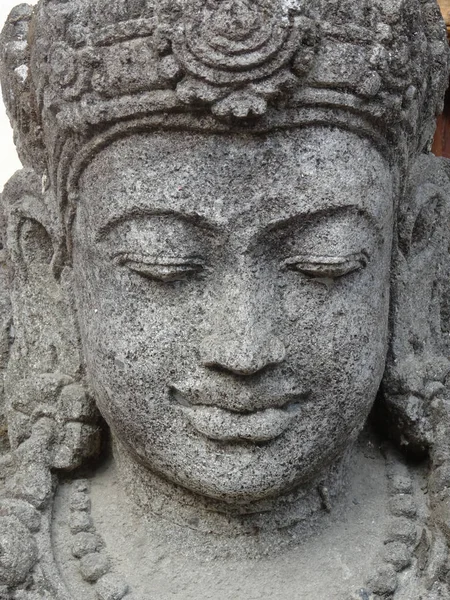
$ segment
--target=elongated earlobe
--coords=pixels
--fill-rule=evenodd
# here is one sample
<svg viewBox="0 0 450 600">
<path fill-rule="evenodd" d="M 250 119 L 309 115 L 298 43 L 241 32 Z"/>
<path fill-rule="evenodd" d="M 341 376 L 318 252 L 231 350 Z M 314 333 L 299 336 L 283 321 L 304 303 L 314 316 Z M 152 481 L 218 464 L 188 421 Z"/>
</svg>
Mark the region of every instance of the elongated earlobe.
<svg viewBox="0 0 450 600">
<path fill-rule="evenodd" d="M 93 400 L 83 382 L 79 337 L 70 289 L 71 269 L 62 263 L 64 238 L 50 188 L 43 193 L 40 179 L 30 170 L 23 170 L 15 175 L 5 188 L 2 198 L 6 223 L 6 249 L 11 273 L 10 294 L 14 335 L 5 376 L 6 420 L 11 449 L 16 450 L 30 438 L 35 424 L 42 418 L 50 419 L 54 430 L 48 460 L 50 467 L 67 470 L 78 467 L 86 457 L 97 452 L 99 445 L 98 415 Z"/>
<path fill-rule="evenodd" d="M 42 180 L 30 169 L 24 169 L 15 174 L 6 185 L 3 195 L 3 206 L 6 221 L 5 240 L 9 257 L 15 268 L 15 276 L 21 276 L 25 278 L 46 265 L 51 267 L 55 275 L 59 276 L 64 244 L 64 234 L 54 197 L 50 189 L 43 191 Z"/>
</svg>

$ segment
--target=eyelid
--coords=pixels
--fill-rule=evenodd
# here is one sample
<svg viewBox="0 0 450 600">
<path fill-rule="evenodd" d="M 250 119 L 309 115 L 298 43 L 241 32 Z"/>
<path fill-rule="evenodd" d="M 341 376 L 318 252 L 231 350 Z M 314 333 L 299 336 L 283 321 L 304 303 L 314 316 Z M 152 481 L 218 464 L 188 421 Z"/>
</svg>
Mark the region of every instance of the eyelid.
<svg viewBox="0 0 450 600">
<path fill-rule="evenodd" d="M 369 260 L 368 254 L 365 250 L 360 252 L 341 256 L 322 256 L 300 255 L 286 259 L 281 263 L 281 267 L 285 269 L 297 271 L 313 277 L 328 277 L 337 278 L 343 276 L 366 266 Z"/>
<path fill-rule="evenodd" d="M 166 266 L 186 264 L 186 265 L 191 264 L 194 262 L 203 262 L 203 258 L 197 255 L 193 256 L 171 256 L 155 254 L 151 255 L 143 253 L 117 252 L 110 257 L 117 264 L 123 264 L 128 261 L 140 262 L 148 264 L 154 264 Z"/>
<path fill-rule="evenodd" d="M 181 280 L 198 273 L 204 270 L 203 260 L 198 256 L 184 257 L 151 256 L 143 254 L 120 252 L 111 257 L 113 261 L 120 266 L 125 266 L 130 270 L 135 272 L 144 277 L 163 282 L 168 282 Z"/>
</svg>

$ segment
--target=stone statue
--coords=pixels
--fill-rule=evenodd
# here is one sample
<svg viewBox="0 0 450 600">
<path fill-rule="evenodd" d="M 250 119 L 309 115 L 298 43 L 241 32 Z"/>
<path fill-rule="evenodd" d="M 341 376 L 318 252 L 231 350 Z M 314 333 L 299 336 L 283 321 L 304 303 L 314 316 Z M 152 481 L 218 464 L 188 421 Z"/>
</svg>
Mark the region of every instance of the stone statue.
<svg viewBox="0 0 450 600">
<path fill-rule="evenodd" d="M 0 398 L 0 597 L 17 600 L 283 599 L 306 600 L 448 600 L 450 596 L 450 431 L 448 298 L 442 293 L 448 277 L 450 170 L 447 162 L 428 153 L 449 75 L 449 55 L 444 26 L 435 0 L 41 0 L 35 8 L 22 4 L 13 10 L 0 38 L 3 93 L 24 168 L 8 182 L 2 197 L 0 369 L 4 382 Z"/>
</svg>

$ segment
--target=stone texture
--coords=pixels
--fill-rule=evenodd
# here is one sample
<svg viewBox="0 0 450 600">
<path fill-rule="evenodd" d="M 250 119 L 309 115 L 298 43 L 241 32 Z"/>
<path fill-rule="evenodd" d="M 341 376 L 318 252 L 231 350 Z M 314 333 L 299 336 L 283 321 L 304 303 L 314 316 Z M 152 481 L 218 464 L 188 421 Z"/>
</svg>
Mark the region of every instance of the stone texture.
<svg viewBox="0 0 450 600">
<path fill-rule="evenodd" d="M 304 565 L 316 600 L 329 600 L 348 575 L 327 580 L 327 565 L 349 569 L 349 595 L 406 598 L 448 592 L 448 491 L 450 408 L 445 399 L 450 368 L 442 287 L 448 274 L 450 167 L 427 152 L 449 77 L 449 53 L 436 0 L 294 0 L 164 1 L 140 0 L 41 0 L 35 8 L 22 4 L 12 11 L 0 38 L 2 92 L 24 168 L 7 185 L 2 196 L 0 306 L 0 442 L 1 518 L 0 585 L 18 597 L 66 597 L 64 578 L 79 597 L 119 600 L 128 592 L 128 581 L 108 573 L 111 564 L 100 531 L 108 538 L 117 563 L 132 579 L 131 594 L 148 598 L 155 578 L 164 582 L 156 597 L 205 598 L 204 579 L 188 590 L 189 574 L 200 568 L 194 552 L 208 552 L 215 585 L 228 587 L 214 561 L 220 546 L 225 567 L 253 544 L 259 561 L 272 555 L 253 597 L 263 597 L 278 555 L 287 547 L 306 552 L 312 540 L 329 535 L 334 553 L 320 553 L 326 566 Z M 416 458 L 429 459 L 427 499 L 420 489 L 421 474 L 404 466 L 398 454 L 386 459 L 380 485 L 358 514 L 380 516 L 380 533 L 363 519 L 352 540 L 332 538 L 365 495 L 353 461 L 383 459 L 364 427 L 372 410 L 370 425 Z M 81 472 L 98 492 L 92 503 L 86 479 L 70 486 Z M 375 567 L 350 558 L 375 555 Z M 138 513 L 131 528 L 128 501 Z M 423 532 L 413 560 L 413 548 L 419 527 Z M 142 547 L 135 564 L 127 556 Z"/>
<path fill-rule="evenodd" d="M 411 562 L 411 554 L 408 547 L 404 543 L 398 542 L 393 542 L 386 544 L 384 552 L 385 552 L 385 560 L 389 563 L 393 565 L 395 569 L 399 572 L 405 569 L 410 566 Z"/>
<path fill-rule="evenodd" d="M 397 574 L 392 566 L 387 566 L 380 569 L 377 574 L 369 584 L 373 592 L 383 597 L 394 593 L 397 587 Z"/>
<path fill-rule="evenodd" d="M 90 507 L 90 502 L 89 498 L 87 494 L 83 492 L 78 492 L 74 494 L 71 499 L 70 507 L 72 511 L 89 511 Z"/>
<path fill-rule="evenodd" d="M 106 574 L 97 582 L 96 589 L 98 600 L 121 600 L 128 594 L 128 586 L 120 578 L 113 574 Z"/>
<path fill-rule="evenodd" d="M 97 551 L 102 547 L 102 543 L 98 535 L 93 533 L 85 532 L 81 532 L 76 534 L 73 538 L 72 551 L 73 556 L 77 558 L 81 558 L 86 555 Z"/>
<path fill-rule="evenodd" d="M 13 517 L 2 517 L 0 521 L 0 585 L 13 586 L 23 583 L 37 560 L 37 548 L 34 540 L 30 535 L 26 527 L 17 519 Z"/>
<path fill-rule="evenodd" d="M 416 516 L 417 508 L 413 498 L 409 495 L 399 494 L 392 499 L 390 503 L 390 508 L 393 514 L 399 517 L 404 516 L 408 517 L 412 517 Z"/>
<path fill-rule="evenodd" d="M 395 519 L 391 522 L 388 534 L 387 541 L 398 542 L 396 541 L 404 542 L 411 545 L 415 543 L 417 536 L 417 527 L 414 521 L 406 518 L 401 517 Z"/>
<path fill-rule="evenodd" d="M 80 562 L 80 571 L 82 576 L 85 581 L 94 582 L 101 578 L 109 569 L 110 565 L 108 558 L 102 553 L 95 552 L 95 553 L 88 554 L 83 557 Z"/>
<path fill-rule="evenodd" d="M 0 374 L 2 383 L 0 385 L 0 454 L 7 451 L 8 445 L 4 394 L 3 385 L 3 376 L 7 361 L 9 351 L 10 337 L 11 312 L 10 301 L 8 291 L 8 274 L 6 256 L 6 251 L 4 247 L 4 227 L 5 225 L 2 211 L 0 207 L 0 306 Z"/>
<path fill-rule="evenodd" d="M 89 514 L 85 512 L 73 512 L 70 517 L 70 529 L 73 534 L 76 534 L 81 532 L 85 532 L 89 531 L 92 527 L 92 520 Z"/>
</svg>

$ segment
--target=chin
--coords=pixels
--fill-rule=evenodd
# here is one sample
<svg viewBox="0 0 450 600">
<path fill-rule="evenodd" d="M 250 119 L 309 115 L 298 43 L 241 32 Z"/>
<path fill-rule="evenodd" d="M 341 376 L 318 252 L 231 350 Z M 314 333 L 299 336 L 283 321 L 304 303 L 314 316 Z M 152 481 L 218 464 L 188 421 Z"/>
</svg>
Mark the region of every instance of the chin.
<svg viewBox="0 0 450 600">
<path fill-rule="evenodd" d="M 201 496 L 230 505 L 245 507 L 263 501 L 277 498 L 291 491 L 293 485 L 288 482 L 279 482 L 268 481 L 264 474 L 258 474 L 251 481 L 235 478 L 231 478 L 225 482 L 218 482 L 207 479 L 193 481 L 193 480 L 172 480 L 187 490 Z"/>
<path fill-rule="evenodd" d="M 296 490 L 309 489 L 314 478 L 315 471 L 300 462 L 295 465 L 291 463 L 287 468 L 282 468 L 282 462 L 272 455 L 264 458 L 260 456 L 258 461 L 250 461 L 244 468 L 242 461 L 230 459 L 224 462 L 222 469 L 218 470 L 215 465 L 204 464 L 203 468 L 195 471 L 191 468 L 184 469 L 182 473 L 174 471 L 159 471 L 159 475 L 194 494 L 231 505 L 243 506 L 278 498 Z"/>
</svg>

